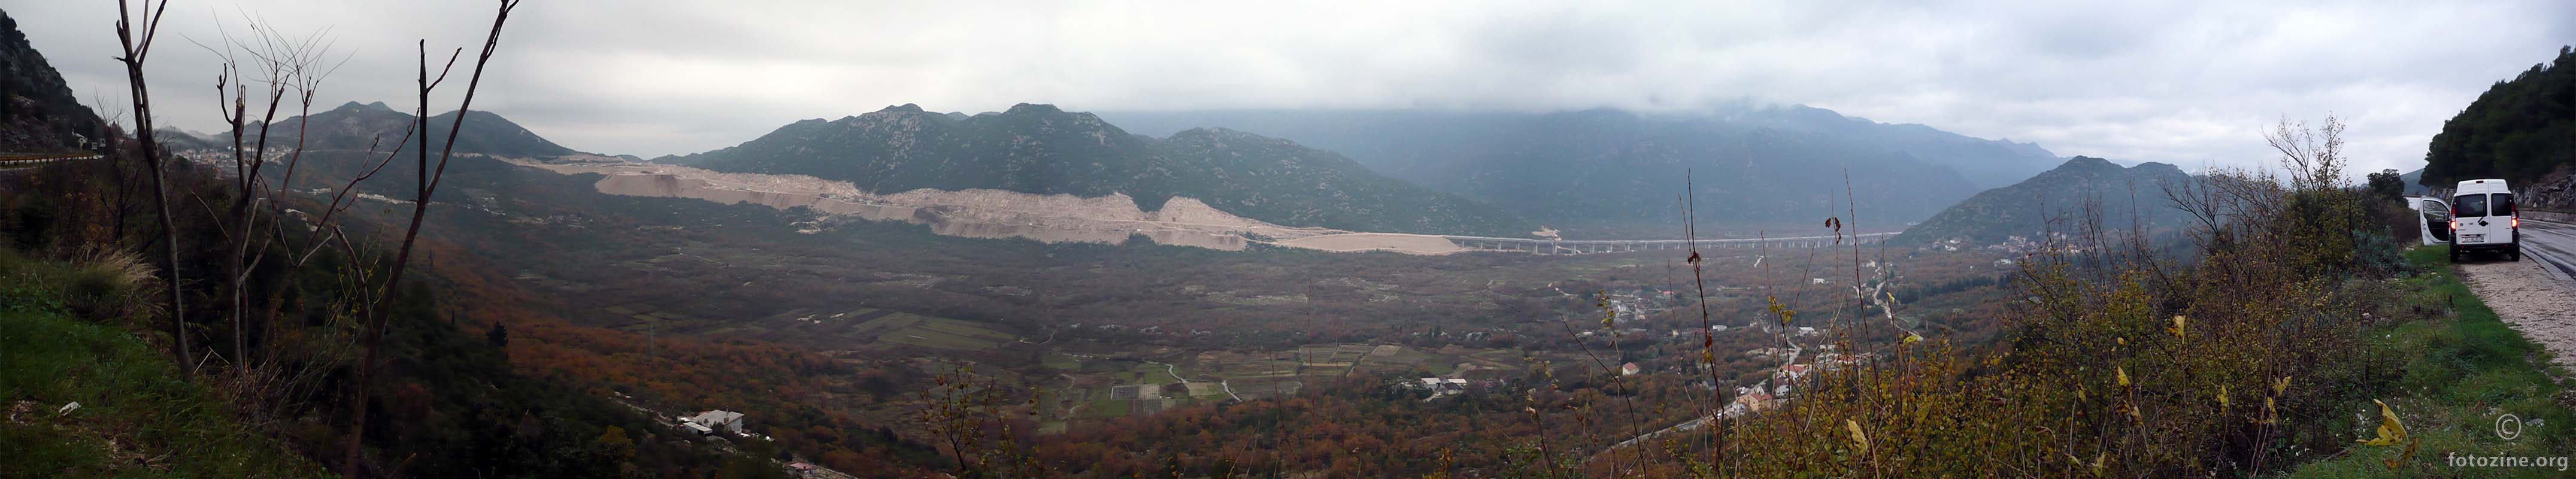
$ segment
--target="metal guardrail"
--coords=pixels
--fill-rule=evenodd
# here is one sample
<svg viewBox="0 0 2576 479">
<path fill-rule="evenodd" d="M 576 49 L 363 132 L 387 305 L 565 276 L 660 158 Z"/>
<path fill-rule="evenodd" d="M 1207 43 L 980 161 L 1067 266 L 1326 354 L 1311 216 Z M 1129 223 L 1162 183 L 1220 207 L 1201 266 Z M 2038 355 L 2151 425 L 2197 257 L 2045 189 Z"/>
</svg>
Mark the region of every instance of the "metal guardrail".
<svg viewBox="0 0 2576 479">
<path fill-rule="evenodd" d="M 68 161 L 101 159 L 102 155 L 91 152 L 67 152 L 65 153 L 0 153 L 0 167 L 30 166 L 57 162 Z"/>
<path fill-rule="evenodd" d="M 1695 243 L 1690 240 L 1561 240 L 1443 235 L 1442 237 L 1465 249 L 1481 251 L 1518 251 L 1541 255 L 1609 253 L 1648 250 L 1676 250 L 1688 248 Z M 1749 248 L 1768 247 L 1791 248 L 1811 248 L 1841 245 L 1877 243 L 1900 233 L 1892 232 L 1834 236 L 1813 236 L 1753 238 L 1701 239 L 1696 241 L 1697 246 L 1709 248 Z"/>
</svg>

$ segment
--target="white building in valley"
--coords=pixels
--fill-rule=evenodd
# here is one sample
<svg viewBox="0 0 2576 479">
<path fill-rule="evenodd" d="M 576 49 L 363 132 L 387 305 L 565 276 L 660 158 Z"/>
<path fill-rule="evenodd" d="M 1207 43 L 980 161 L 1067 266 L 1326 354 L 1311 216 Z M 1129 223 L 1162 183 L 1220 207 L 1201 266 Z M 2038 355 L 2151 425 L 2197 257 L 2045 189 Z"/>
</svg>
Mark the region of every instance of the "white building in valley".
<svg viewBox="0 0 2576 479">
<path fill-rule="evenodd" d="M 682 427 L 703 435 L 721 431 L 738 435 L 744 434 L 742 427 L 743 414 L 735 412 L 720 410 L 709 410 L 696 415 L 684 418 Z"/>
</svg>

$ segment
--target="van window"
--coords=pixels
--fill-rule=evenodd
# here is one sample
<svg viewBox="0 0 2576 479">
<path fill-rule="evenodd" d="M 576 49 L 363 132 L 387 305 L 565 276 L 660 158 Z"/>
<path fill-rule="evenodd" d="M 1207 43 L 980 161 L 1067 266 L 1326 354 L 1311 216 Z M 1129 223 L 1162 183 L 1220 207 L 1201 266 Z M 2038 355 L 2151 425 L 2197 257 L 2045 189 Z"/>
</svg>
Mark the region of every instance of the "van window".
<svg viewBox="0 0 2576 479">
<path fill-rule="evenodd" d="M 2469 194 L 2456 197 L 2453 203 L 2453 216 L 2457 218 L 2478 217 L 2487 216 L 2488 203 L 2486 194 Z"/>
<path fill-rule="evenodd" d="M 2493 216 L 2512 216 L 2517 215 L 2513 198 L 2514 195 L 2509 193 L 2503 193 L 2499 194 L 2493 194 L 2492 207 Z"/>
</svg>

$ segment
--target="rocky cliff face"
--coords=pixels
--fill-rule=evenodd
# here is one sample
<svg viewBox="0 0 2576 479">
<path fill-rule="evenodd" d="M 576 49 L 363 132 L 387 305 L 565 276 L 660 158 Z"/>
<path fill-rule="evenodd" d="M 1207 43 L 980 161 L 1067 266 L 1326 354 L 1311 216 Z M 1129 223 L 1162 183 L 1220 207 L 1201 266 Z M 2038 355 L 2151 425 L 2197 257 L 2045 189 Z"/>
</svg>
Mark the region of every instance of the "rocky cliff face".
<svg viewBox="0 0 2576 479">
<path fill-rule="evenodd" d="M 2536 181 L 2518 186 L 2517 205 L 2521 209 L 2569 213 L 2576 213 L 2576 169 L 2562 167 L 2540 178 Z M 2447 194 L 2450 188 L 2446 185 L 2429 191 Z"/>
</svg>

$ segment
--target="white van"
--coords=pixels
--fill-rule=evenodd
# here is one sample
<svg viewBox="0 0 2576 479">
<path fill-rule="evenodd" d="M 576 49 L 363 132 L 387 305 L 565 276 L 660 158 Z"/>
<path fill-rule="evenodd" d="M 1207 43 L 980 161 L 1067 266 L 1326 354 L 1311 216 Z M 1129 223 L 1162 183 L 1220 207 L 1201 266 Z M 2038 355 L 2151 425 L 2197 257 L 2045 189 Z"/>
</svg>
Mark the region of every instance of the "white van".
<svg viewBox="0 0 2576 479">
<path fill-rule="evenodd" d="M 2449 203 L 2451 260 L 2458 263 L 2465 254 L 2482 251 L 2501 252 L 2513 262 L 2521 259 L 2518 230 L 2519 224 L 2513 194 L 2503 179 L 2479 179 L 2459 182 Z"/>
</svg>

